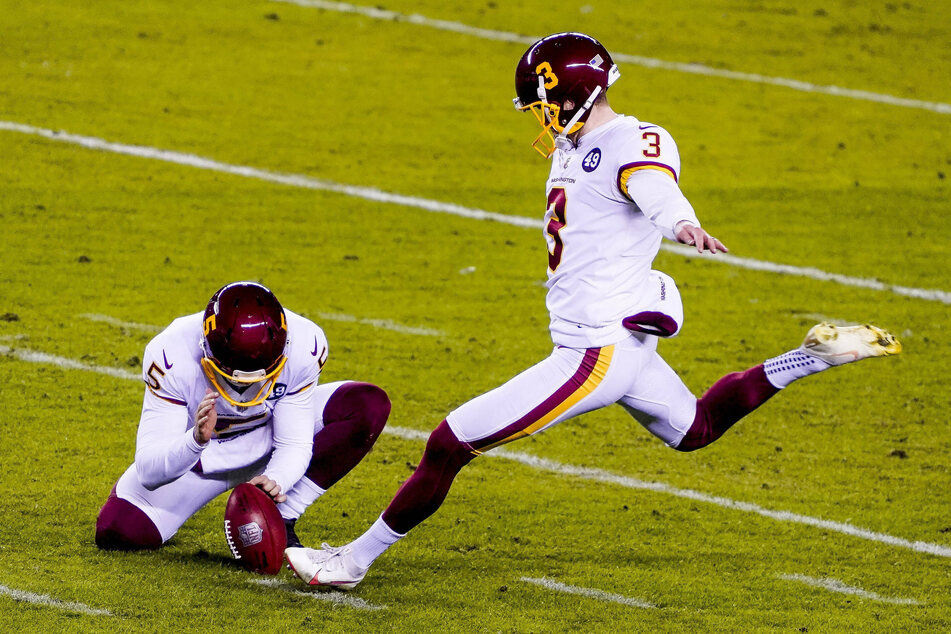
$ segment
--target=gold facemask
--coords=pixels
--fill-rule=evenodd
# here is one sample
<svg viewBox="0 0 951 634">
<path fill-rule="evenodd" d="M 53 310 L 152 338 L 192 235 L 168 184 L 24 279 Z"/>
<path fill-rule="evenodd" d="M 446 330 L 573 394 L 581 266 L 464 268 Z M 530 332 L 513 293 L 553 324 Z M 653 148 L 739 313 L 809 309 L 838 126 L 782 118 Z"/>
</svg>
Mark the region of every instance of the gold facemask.
<svg viewBox="0 0 951 634">
<path fill-rule="evenodd" d="M 518 110 L 523 111 L 530 110 L 542 128 L 541 132 L 532 143 L 532 147 L 545 158 L 549 158 L 556 148 L 554 131 L 560 134 L 569 135 L 583 128 L 584 122 L 577 122 L 566 132 L 559 122 L 560 108 L 559 104 L 537 101 L 524 106 L 515 106 Z"/>
<path fill-rule="evenodd" d="M 231 404 L 238 407 L 250 407 L 262 404 L 272 393 L 277 379 L 281 372 L 287 360 L 287 356 L 283 355 L 270 372 L 262 370 L 255 372 L 248 372 L 236 371 L 230 375 L 226 373 L 209 357 L 202 357 L 201 364 L 204 372 L 221 397 Z M 254 384 L 263 382 L 256 395 L 249 401 L 237 401 L 228 394 L 226 389 L 219 381 L 219 377 L 231 383 L 246 384 Z"/>
</svg>

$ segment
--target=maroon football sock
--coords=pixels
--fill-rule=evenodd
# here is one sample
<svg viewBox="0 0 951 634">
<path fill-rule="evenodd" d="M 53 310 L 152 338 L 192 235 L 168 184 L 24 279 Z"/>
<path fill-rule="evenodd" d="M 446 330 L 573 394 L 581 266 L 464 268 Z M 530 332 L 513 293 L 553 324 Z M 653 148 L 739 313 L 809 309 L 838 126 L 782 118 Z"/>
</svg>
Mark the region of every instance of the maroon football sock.
<svg viewBox="0 0 951 634">
<path fill-rule="evenodd" d="M 746 371 L 728 374 L 715 383 L 698 401 L 694 422 L 676 449 L 683 451 L 692 451 L 706 446 L 722 436 L 733 424 L 765 402 L 779 390 L 767 380 L 763 365 L 758 365 Z"/>
<path fill-rule="evenodd" d="M 430 516 L 439 508 L 446 497 L 453 481 L 458 472 L 475 457 L 467 445 L 459 441 L 444 419 L 431 434 L 419 465 L 411 477 L 404 482 L 382 515 L 383 520 L 395 533 L 404 534 Z"/>
<path fill-rule="evenodd" d="M 127 500 L 118 498 L 114 488 L 101 510 L 97 519 L 95 540 L 98 548 L 108 550 L 127 550 L 158 549 L 163 543 L 161 535 L 154 523 L 143 511 Z"/>
<path fill-rule="evenodd" d="M 354 468 L 370 450 L 384 427 L 391 409 L 391 404 L 384 390 L 372 384 L 355 382 L 345 384 L 336 390 L 325 406 L 323 415 L 324 427 L 314 438 L 313 456 L 305 475 L 318 486 L 326 490 Z"/>
</svg>

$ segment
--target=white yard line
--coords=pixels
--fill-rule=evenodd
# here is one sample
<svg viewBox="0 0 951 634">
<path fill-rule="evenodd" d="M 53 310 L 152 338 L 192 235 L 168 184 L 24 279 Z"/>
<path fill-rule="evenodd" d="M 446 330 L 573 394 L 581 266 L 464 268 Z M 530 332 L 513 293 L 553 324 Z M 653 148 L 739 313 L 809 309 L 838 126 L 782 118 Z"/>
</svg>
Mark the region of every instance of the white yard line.
<svg viewBox="0 0 951 634">
<path fill-rule="evenodd" d="M 768 509 L 756 504 L 734 500 L 689 489 L 683 489 L 660 482 L 649 482 L 599 469 L 565 464 L 528 454 L 501 449 L 496 449 L 485 454 L 489 457 L 511 460 L 532 468 L 633 489 L 650 491 L 716 505 L 725 508 L 755 514 L 781 522 L 796 523 L 887 545 L 936 556 L 951 558 L 951 547 L 928 542 L 910 540 L 840 522 L 826 520 L 787 511 Z M 49 354 L 0 345 L 0 354 L 9 354 L 23 361 L 57 366 L 61 368 L 90 371 L 128 380 L 142 380 L 139 374 L 118 368 L 85 364 L 74 360 Z M 384 432 L 404 439 L 426 441 L 430 432 L 392 426 L 386 426 Z"/>
<path fill-rule="evenodd" d="M 817 578 L 799 574 L 782 574 L 777 577 L 785 580 L 798 582 L 811 586 L 842 594 L 857 596 L 861 598 L 879 602 L 901 605 L 921 605 L 920 601 L 910 598 L 903 598 L 885 597 L 873 592 L 867 591 L 860 588 L 849 586 L 839 580 L 828 578 Z"/>
<path fill-rule="evenodd" d="M 599 469 L 569 465 L 524 453 L 500 449 L 496 449 L 484 454 L 489 457 L 511 460 L 532 468 L 580 478 L 591 481 L 601 482 L 637 490 L 646 490 L 758 515 L 782 522 L 801 524 L 866 540 L 937 556 L 951 558 L 951 547 L 922 541 L 913 541 L 859 527 L 846 523 L 826 520 L 787 511 L 769 509 L 752 503 L 738 501 L 693 490 L 679 488 L 660 482 L 649 482 Z M 425 441 L 429 436 L 428 432 L 391 426 L 386 426 L 383 431 L 405 439 Z"/>
<path fill-rule="evenodd" d="M 109 325 L 132 330 L 137 330 L 149 333 L 157 333 L 161 331 L 162 327 L 149 324 L 145 324 L 133 322 L 124 321 L 108 315 L 92 313 L 79 314 L 78 317 L 96 322 L 105 323 Z"/>
<path fill-rule="evenodd" d="M 141 380 L 140 373 L 114 367 L 93 365 L 83 363 L 72 359 L 17 347 L 13 348 L 6 345 L 0 345 L 0 355 L 11 355 L 18 360 L 45 365 L 51 365 L 65 369 L 88 371 L 103 374 L 117 378 L 132 380 Z"/>
<path fill-rule="evenodd" d="M 322 320 L 348 322 L 396 332 L 403 334 L 426 336 L 445 336 L 444 332 L 434 329 L 422 327 L 406 326 L 389 320 L 379 319 L 361 318 L 345 314 L 317 312 L 317 317 Z"/>
<path fill-rule="evenodd" d="M 358 324 L 405 334 L 428 336 L 444 336 L 443 331 L 421 327 L 408 326 L 388 320 L 378 319 L 362 318 L 346 314 L 317 312 L 316 315 L 318 319 L 329 321 L 338 321 Z M 163 327 L 147 324 L 124 321 L 107 315 L 92 313 L 79 314 L 79 317 L 93 321 L 104 323 L 118 327 L 153 333 L 159 333 Z"/>
<path fill-rule="evenodd" d="M 587 597 L 602 601 L 617 603 L 633 607 L 644 608 L 655 608 L 658 607 L 646 601 L 600 590 L 564 584 L 554 580 L 543 577 L 541 578 L 521 577 L 521 581 L 531 583 L 554 591 Z"/>
<path fill-rule="evenodd" d="M 783 87 L 803 92 L 823 94 L 896 106 L 926 110 L 942 114 L 951 114 L 951 104 L 898 97 L 891 95 L 830 85 L 822 85 L 799 80 L 716 68 L 699 64 L 669 61 L 642 56 L 611 52 L 615 62 L 634 64 L 645 67 Z M 401 22 L 490 40 L 529 45 L 538 40 L 538 36 L 527 36 L 505 31 L 475 27 L 459 22 L 430 18 L 417 14 L 405 14 L 368 6 L 321 0 L 272 0 L 304 7 L 357 15 L 388 22 Z"/>
<path fill-rule="evenodd" d="M 831 323 L 838 326 L 848 326 L 857 323 L 853 321 L 851 322 L 841 319 L 830 317 L 820 313 L 792 313 L 792 316 L 795 317 L 817 322 L 822 322 Z"/>
<path fill-rule="evenodd" d="M 107 610 L 93 608 L 81 603 L 63 601 L 59 599 L 45 595 L 13 589 L 4 585 L 0 585 L 0 595 L 8 596 L 17 601 L 46 606 L 77 613 L 92 615 L 112 616 L 111 612 Z"/>
<path fill-rule="evenodd" d="M 256 579 L 249 582 L 258 585 L 279 590 L 291 594 L 327 602 L 360 610 L 375 611 L 387 609 L 386 606 L 378 606 L 370 603 L 358 597 L 338 591 L 305 591 L 276 579 Z"/>
<path fill-rule="evenodd" d="M 289 186 L 336 193 L 380 203 L 399 205 L 478 220 L 490 220 L 523 228 L 542 229 L 541 219 L 509 215 L 447 203 L 387 192 L 374 188 L 346 185 L 302 175 L 276 172 L 251 167 L 229 164 L 190 154 L 167 150 L 110 142 L 102 139 L 56 131 L 8 121 L 0 121 L 0 130 L 38 136 L 51 140 L 80 146 L 90 149 L 161 161 L 266 181 Z M 827 272 L 811 267 L 798 267 L 725 254 L 711 255 L 699 255 L 692 247 L 665 243 L 661 249 L 687 257 L 700 258 L 742 268 L 833 282 L 846 286 L 889 292 L 897 295 L 951 304 L 951 292 L 935 289 L 924 289 L 887 284 L 875 279 L 855 277 Z"/>
</svg>

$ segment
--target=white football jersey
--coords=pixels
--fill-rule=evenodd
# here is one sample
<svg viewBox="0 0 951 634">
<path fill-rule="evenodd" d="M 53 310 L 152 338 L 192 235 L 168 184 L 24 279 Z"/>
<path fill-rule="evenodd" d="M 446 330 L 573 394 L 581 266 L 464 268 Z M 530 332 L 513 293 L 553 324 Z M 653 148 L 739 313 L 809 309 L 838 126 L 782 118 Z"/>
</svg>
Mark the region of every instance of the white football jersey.
<svg viewBox="0 0 951 634">
<path fill-rule="evenodd" d="M 278 482 L 285 492 L 298 480 L 309 463 L 316 421 L 320 418 L 312 396 L 322 368 L 328 357 L 328 343 L 322 330 L 310 320 L 285 309 L 287 328 L 287 362 L 276 379 L 272 393 L 261 405 L 238 408 L 220 397 L 216 400 L 217 422 L 214 437 L 203 447 L 194 442 L 192 431 L 198 406 L 208 389 L 214 389 L 201 367 L 202 313 L 185 316 L 175 320 L 146 346 L 143 362 L 143 377 L 146 387 L 137 439 L 136 466 L 143 484 L 169 481 L 194 467 L 199 457 L 201 472 L 216 473 L 245 467 L 268 455 L 274 448 L 288 448 L 283 464 L 268 465 L 265 474 Z M 253 385 L 247 389 L 256 393 L 260 386 Z M 243 397 L 235 392 L 232 397 L 238 400 Z"/>
<path fill-rule="evenodd" d="M 695 212 L 679 190 L 680 160 L 675 142 L 664 129 L 628 116 L 619 116 L 580 138 L 577 146 L 554 151 L 547 187 L 547 208 L 544 225 L 549 254 L 547 306 L 551 317 L 550 327 L 554 344 L 580 348 L 600 347 L 616 343 L 630 335 L 621 323 L 623 318 L 647 309 L 656 299 L 656 285 L 649 282 L 651 266 L 664 236 L 673 239 L 676 224 L 686 219 L 699 227 Z"/>
</svg>

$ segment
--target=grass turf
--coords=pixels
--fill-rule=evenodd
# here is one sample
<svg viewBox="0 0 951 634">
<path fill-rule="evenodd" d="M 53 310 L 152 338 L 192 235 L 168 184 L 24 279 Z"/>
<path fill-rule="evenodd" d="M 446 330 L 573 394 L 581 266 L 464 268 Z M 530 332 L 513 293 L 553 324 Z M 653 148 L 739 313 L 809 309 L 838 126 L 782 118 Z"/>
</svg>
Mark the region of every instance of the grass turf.
<svg viewBox="0 0 951 634">
<path fill-rule="evenodd" d="M 380 561 L 354 595 L 386 610 L 364 612 L 260 586 L 230 562 L 220 525 L 223 498 L 202 511 L 159 553 L 125 555 L 96 552 L 91 539 L 96 510 L 132 456 L 141 389 L 137 382 L 6 357 L 0 362 L 0 382 L 8 399 L 0 431 L 8 498 L 0 511 L 0 585 L 110 610 L 112 617 L 86 615 L 0 598 L 0 615 L 13 628 L 86 631 L 227 629 L 576 631 L 948 629 L 947 560 L 699 502 L 533 470 L 506 460 L 481 459 L 465 470 L 444 508 Z M 241 277 L 263 281 L 292 309 L 317 318 L 329 336 L 332 356 L 324 379 L 358 378 L 384 385 L 395 403 L 390 425 L 426 431 L 454 407 L 547 355 L 543 246 L 538 232 L 109 154 L 0 130 L 2 202 L 1 345 L 132 371 L 150 333 L 88 320 L 89 312 L 157 326 L 200 308 L 218 285 Z M 4 5 L 4 56 L 0 56 L 0 119 L 145 145 L 524 216 L 539 217 L 545 166 L 527 147 L 532 125 L 509 109 L 512 67 L 524 48 L 401 23 L 265 2 L 234 7 L 226 3 L 98 3 L 94 9 L 54 4 Z M 664 448 L 617 408 L 596 412 L 509 447 L 516 451 L 840 522 L 909 539 L 948 545 L 947 340 L 946 305 L 801 278 L 754 272 L 662 253 L 656 264 L 679 280 L 687 308 L 687 328 L 661 351 L 697 394 L 721 375 L 795 346 L 816 315 L 878 323 L 900 333 L 905 355 L 840 370 L 791 388 L 705 451 L 683 456 Z M 668 127 L 681 146 L 687 192 L 705 225 L 739 255 L 927 288 L 947 289 L 948 233 L 940 212 L 949 204 L 947 115 L 622 64 L 623 78 L 611 92 L 616 109 Z M 713 2 L 686 9 L 656 9 L 636 22 L 602 2 L 560 16 L 508 7 L 397 2 L 387 8 L 527 34 L 575 27 L 593 33 L 614 50 L 948 102 L 948 85 L 937 80 L 948 59 L 948 13 L 939 7 L 758 4 L 733 12 Z M 303 518 L 300 533 L 308 543 L 349 540 L 371 523 L 418 459 L 422 444 L 385 435 L 367 459 Z M 541 576 L 650 601 L 660 609 L 639 609 L 544 590 L 520 579 Z M 782 574 L 829 577 L 890 597 L 915 597 L 920 606 L 894 605 L 835 594 L 784 580 Z M 343 314 L 441 330 L 439 337 L 402 334 L 316 315 Z"/>
</svg>

